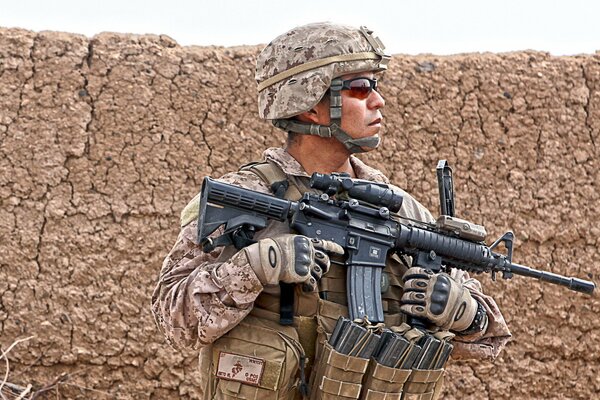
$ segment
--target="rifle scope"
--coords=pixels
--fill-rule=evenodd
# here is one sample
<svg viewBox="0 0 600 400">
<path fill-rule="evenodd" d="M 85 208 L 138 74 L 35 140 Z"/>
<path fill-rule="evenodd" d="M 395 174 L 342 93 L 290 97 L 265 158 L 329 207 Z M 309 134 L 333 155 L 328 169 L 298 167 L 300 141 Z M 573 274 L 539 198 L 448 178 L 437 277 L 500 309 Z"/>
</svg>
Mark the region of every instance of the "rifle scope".
<svg viewBox="0 0 600 400">
<path fill-rule="evenodd" d="M 313 173 L 310 180 L 310 186 L 315 189 L 321 190 L 331 196 L 337 194 L 346 193 L 350 198 L 365 202 L 377 207 L 387 207 L 392 213 L 396 213 L 401 209 L 403 198 L 401 194 L 394 191 L 386 184 L 376 183 L 363 180 L 352 179 L 346 174 L 329 174 Z"/>
</svg>

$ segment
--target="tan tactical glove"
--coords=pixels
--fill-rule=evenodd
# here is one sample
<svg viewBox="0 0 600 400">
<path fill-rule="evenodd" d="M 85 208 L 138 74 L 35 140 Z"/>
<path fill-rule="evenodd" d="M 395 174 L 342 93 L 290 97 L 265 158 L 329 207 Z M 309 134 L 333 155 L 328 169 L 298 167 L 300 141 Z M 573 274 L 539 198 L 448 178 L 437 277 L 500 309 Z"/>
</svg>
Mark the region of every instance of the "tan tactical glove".
<svg viewBox="0 0 600 400">
<path fill-rule="evenodd" d="M 330 259 L 326 253 L 344 254 L 344 249 L 339 245 L 333 242 L 316 239 L 310 239 L 302 235 L 284 234 L 275 237 L 263 239 L 243 249 L 246 253 L 250 265 L 263 285 L 275 285 L 281 281 L 287 283 L 302 283 L 305 291 L 317 291 L 317 282 L 328 270 L 330 266 Z"/>
<path fill-rule="evenodd" d="M 469 291 L 462 284 L 457 282 L 445 273 L 434 274 L 431 270 L 418 267 L 412 267 L 406 271 L 403 277 L 404 285 L 404 292 L 401 300 L 402 304 L 401 309 L 405 313 L 415 317 L 425 319 L 443 330 L 449 330 L 460 332 L 469 328 L 473 321 L 478 309 L 477 301 L 473 299 Z"/>
</svg>

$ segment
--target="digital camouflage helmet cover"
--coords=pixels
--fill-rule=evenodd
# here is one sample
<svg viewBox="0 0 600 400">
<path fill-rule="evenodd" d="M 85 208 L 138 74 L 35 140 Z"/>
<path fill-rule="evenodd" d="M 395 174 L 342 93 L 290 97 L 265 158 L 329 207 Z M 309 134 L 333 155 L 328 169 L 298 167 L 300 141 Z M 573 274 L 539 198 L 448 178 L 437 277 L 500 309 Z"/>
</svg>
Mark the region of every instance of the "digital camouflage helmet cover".
<svg viewBox="0 0 600 400">
<path fill-rule="evenodd" d="M 360 72 L 379 72 L 385 70 L 390 59 L 384 52 L 385 47 L 379 39 L 373 36 L 371 31 L 365 27 L 358 28 L 330 23 L 314 23 L 294 28 L 277 37 L 262 50 L 257 59 L 256 78 L 258 85 L 259 114 L 261 118 L 273 121 L 274 125 L 288 132 L 317 135 L 324 137 L 334 137 L 344 144 L 351 152 L 360 152 L 363 146 L 373 148 L 379 144 L 379 137 L 353 139 L 341 129 L 341 109 L 342 105 L 341 90 L 342 83 L 341 76 Z M 291 118 L 297 115 L 310 110 L 317 104 L 330 89 L 330 125 L 326 126 L 301 122 Z"/>
</svg>

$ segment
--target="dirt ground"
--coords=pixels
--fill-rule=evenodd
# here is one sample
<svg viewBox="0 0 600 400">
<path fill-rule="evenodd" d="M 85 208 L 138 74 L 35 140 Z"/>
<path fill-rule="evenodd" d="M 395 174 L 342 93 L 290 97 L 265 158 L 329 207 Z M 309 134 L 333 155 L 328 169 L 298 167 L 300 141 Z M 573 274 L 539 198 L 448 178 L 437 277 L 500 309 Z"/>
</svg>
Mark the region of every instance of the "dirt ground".
<svg viewBox="0 0 600 400">
<path fill-rule="evenodd" d="M 162 260 L 177 236 L 179 211 L 198 190 L 205 174 L 216 177 L 248 161 L 259 159 L 263 148 L 283 145 L 283 134 L 257 117 L 254 63 L 260 47 L 182 47 L 166 36 L 99 35 L 91 39 L 71 34 L 0 28 L 0 344 L 4 351 L 18 339 L 33 338 L 15 345 L 9 352 L 8 382 L 23 387 L 32 384 L 31 393 L 44 389 L 48 398 L 197 399 L 198 372 L 195 352 L 178 352 L 169 348 L 156 328 L 148 305 Z M 509 229 L 516 233 L 515 261 L 543 270 L 600 281 L 600 250 L 600 54 L 556 58 L 540 51 L 499 54 L 396 56 L 380 86 L 386 101 L 383 149 L 361 157 L 385 172 L 437 214 L 438 202 L 435 168 L 438 159 L 448 159 L 454 170 L 457 215 L 486 226 L 491 241 Z M 588 399 L 600 397 L 600 300 L 521 277 L 493 282 L 488 275 L 480 277 L 486 291 L 496 298 L 513 333 L 513 340 L 496 361 L 454 361 L 448 369 L 445 399 Z M 4 359 L 0 361 L 0 376 L 4 375 Z"/>
</svg>

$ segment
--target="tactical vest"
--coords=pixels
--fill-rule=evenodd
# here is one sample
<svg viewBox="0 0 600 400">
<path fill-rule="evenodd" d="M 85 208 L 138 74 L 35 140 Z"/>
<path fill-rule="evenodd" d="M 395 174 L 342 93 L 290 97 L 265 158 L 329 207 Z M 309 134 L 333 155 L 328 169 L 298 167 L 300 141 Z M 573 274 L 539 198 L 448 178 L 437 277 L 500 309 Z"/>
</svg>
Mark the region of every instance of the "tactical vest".
<svg viewBox="0 0 600 400">
<path fill-rule="evenodd" d="M 278 293 L 261 293 L 255 301 L 252 311 L 239 325 L 209 346 L 202 349 L 200 359 L 200 371 L 207 371 L 204 399 L 303 399 L 342 399 L 359 398 L 375 400 L 382 399 L 431 400 L 441 390 L 442 371 L 423 371 L 418 378 L 426 383 L 413 383 L 414 395 L 391 389 L 394 393 L 378 390 L 361 390 L 361 384 L 369 367 L 369 360 L 339 357 L 332 357 L 332 349 L 325 344 L 340 316 L 348 316 L 346 293 L 346 270 L 338 265 L 332 265 L 329 271 L 319 282 L 319 293 L 306 293 L 301 290 L 301 285 L 295 285 L 294 322 L 292 326 L 279 325 L 280 297 Z M 408 267 L 397 255 L 389 256 L 382 281 L 382 295 L 386 326 L 398 326 L 405 321 L 404 314 L 400 313 L 400 299 L 402 295 L 402 276 Z M 255 173 L 270 189 L 276 182 L 287 182 L 287 187 L 280 186 L 279 197 L 294 201 L 299 200 L 305 192 L 314 191 L 308 186 L 309 177 L 287 176 L 280 167 L 268 161 L 243 165 L 239 170 Z M 377 373 L 382 374 L 380 367 L 367 381 L 376 389 L 380 387 L 398 388 L 398 384 L 387 383 L 389 371 L 384 371 L 383 383 L 378 381 Z M 323 369 L 323 357 L 340 365 Z M 400 385 L 400 389 L 408 378 L 409 370 Z"/>
</svg>

